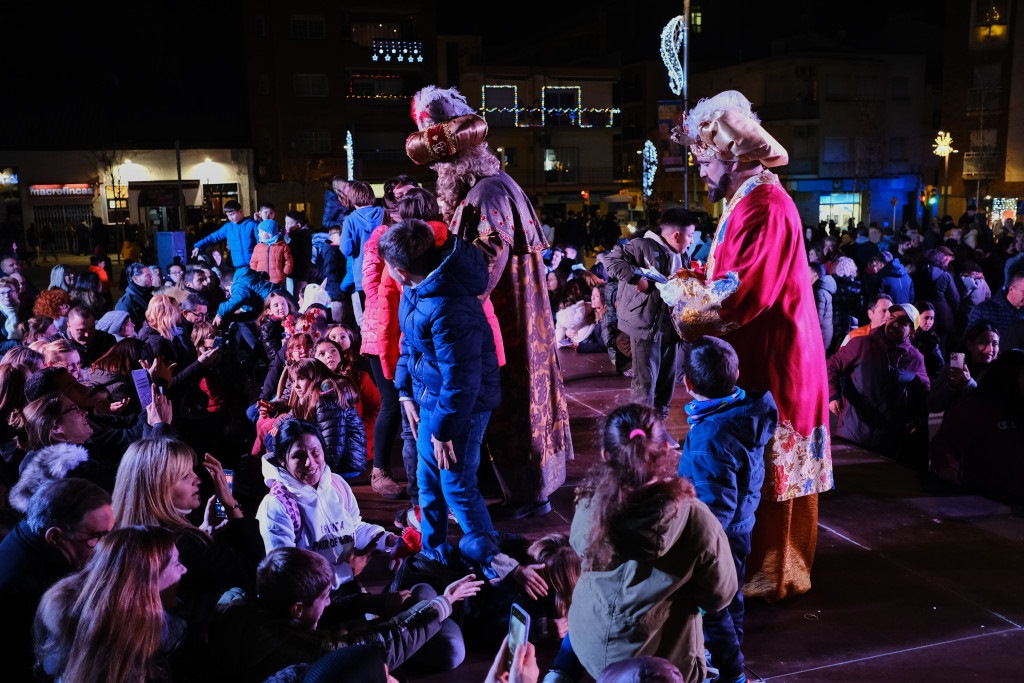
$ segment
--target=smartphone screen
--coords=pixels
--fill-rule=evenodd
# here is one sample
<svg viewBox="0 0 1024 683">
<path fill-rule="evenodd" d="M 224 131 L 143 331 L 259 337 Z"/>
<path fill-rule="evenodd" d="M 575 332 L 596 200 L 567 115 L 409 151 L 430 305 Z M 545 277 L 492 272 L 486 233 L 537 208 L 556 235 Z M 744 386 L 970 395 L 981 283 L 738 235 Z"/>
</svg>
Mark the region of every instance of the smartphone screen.
<svg viewBox="0 0 1024 683">
<path fill-rule="evenodd" d="M 226 517 L 226 512 L 221 501 L 217 499 L 214 504 L 214 511 L 217 517 Z M 229 491 L 233 491 L 233 470 L 228 469 L 224 469 L 224 474 L 228 484 Z"/>
<path fill-rule="evenodd" d="M 511 609 L 509 623 L 509 636 L 508 649 L 506 655 L 506 670 L 511 670 L 515 653 L 518 648 L 526 643 L 529 637 L 530 621 L 530 616 L 518 603 L 513 603 Z"/>
<path fill-rule="evenodd" d="M 130 371 L 143 412 L 152 402 L 152 391 L 151 380 L 148 373 L 144 368 Z"/>
<path fill-rule="evenodd" d="M 963 368 L 964 366 L 965 354 L 961 352 L 954 352 L 950 354 L 950 366 L 956 368 Z"/>
</svg>

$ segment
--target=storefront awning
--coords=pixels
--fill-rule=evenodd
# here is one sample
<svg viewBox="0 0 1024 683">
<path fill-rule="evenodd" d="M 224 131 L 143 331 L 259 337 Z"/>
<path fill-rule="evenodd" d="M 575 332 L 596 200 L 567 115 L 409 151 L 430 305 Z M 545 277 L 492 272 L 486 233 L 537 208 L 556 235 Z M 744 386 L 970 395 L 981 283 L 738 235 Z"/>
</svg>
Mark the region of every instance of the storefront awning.
<svg viewBox="0 0 1024 683">
<path fill-rule="evenodd" d="M 179 185 L 177 181 L 142 181 L 142 182 L 129 182 L 129 196 L 133 201 L 134 205 L 142 207 L 177 207 L 179 203 Z M 199 206 L 199 200 L 200 180 L 182 180 L 181 184 L 186 206 Z M 133 193 L 137 193 L 137 197 L 133 197 Z"/>
</svg>

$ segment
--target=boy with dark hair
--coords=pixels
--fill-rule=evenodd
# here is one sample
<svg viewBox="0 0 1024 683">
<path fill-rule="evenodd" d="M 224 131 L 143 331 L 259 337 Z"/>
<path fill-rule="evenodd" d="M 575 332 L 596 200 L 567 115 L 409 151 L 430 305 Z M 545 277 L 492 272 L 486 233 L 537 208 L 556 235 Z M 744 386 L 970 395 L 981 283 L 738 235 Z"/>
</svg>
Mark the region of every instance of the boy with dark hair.
<svg viewBox="0 0 1024 683">
<path fill-rule="evenodd" d="M 459 551 L 482 568 L 487 579 L 500 579 L 513 573 L 522 585 L 533 586 L 542 596 L 548 587 L 532 567 L 521 567 L 516 560 L 501 552 L 489 513 L 476 481 L 483 437 L 492 410 L 501 403 L 500 379 L 494 337 L 479 298 L 487 289 L 488 269 L 482 251 L 452 235 L 438 248 L 433 229 L 422 219 L 404 219 L 387 230 L 378 242 L 378 253 L 394 280 L 403 286 L 398 318 L 402 334 L 401 353 L 395 372 L 395 383 L 403 410 L 417 441 L 417 477 L 421 512 L 422 554 L 428 559 L 447 562 L 452 549 L 447 542 L 448 508 L 452 511 L 464 533 Z"/>
<path fill-rule="evenodd" d="M 413 586 L 405 609 L 390 619 L 360 620 L 321 627 L 321 618 L 329 606 L 334 573 L 327 559 L 315 552 L 294 547 L 279 547 L 267 554 L 257 568 L 255 597 L 241 596 L 219 606 L 217 624 L 211 631 L 211 644 L 230 666 L 232 680 L 258 683 L 291 666 L 299 681 L 308 666 L 336 649 L 357 644 L 372 644 L 380 649 L 391 671 L 412 658 L 417 670 L 448 671 L 461 663 L 464 654 L 461 633 L 455 622 L 448 619 L 455 603 L 478 592 L 482 582 L 469 575 L 450 584 L 440 596 L 426 583 Z M 430 640 L 431 648 L 422 648 Z"/>
<path fill-rule="evenodd" d="M 657 230 L 649 230 L 641 237 L 616 246 L 604 260 L 607 273 L 618 281 L 616 308 L 619 329 L 630 337 L 632 368 L 631 401 L 653 406 L 663 420 L 667 418 L 676 383 L 676 361 L 680 339 L 670 319 L 670 307 L 664 304 L 656 284 L 642 275 L 641 268 L 650 268 L 667 278 L 680 269 L 691 267 L 688 252 L 698 219 L 695 213 L 679 208 L 671 208 L 663 213 Z M 678 442 L 671 440 L 672 446 L 678 448 Z"/>
<path fill-rule="evenodd" d="M 350 261 L 350 271 L 355 290 L 363 295 L 362 279 L 363 246 L 375 229 L 385 221 L 384 209 L 376 204 L 376 196 L 371 186 L 363 181 L 351 181 L 348 186 L 347 194 L 354 208 L 343 220 L 341 243 L 341 251 Z"/>
<path fill-rule="evenodd" d="M 730 344 L 716 337 L 708 336 L 683 345 L 682 369 L 686 389 L 694 398 L 685 407 L 691 428 L 684 441 L 678 473 L 692 482 L 698 496 L 722 524 L 729 542 L 741 587 L 725 610 L 704 615 L 705 644 L 711 655 L 711 664 L 719 669 L 721 683 L 742 683 L 746 681 L 742 651 L 744 608 L 742 585 L 764 474 L 764 449 L 775 433 L 778 420 L 777 406 L 770 392 L 748 394 L 735 384 L 740 374 L 738 356 Z"/>
<path fill-rule="evenodd" d="M 248 269 L 253 249 L 257 242 L 257 225 L 256 221 L 243 215 L 240 203 L 232 199 L 224 203 L 224 211 L 227 222 L 217 230 L 196 242 L 191 255 L 193 259 L 197 258 L 201 250 L 207 247 L 223 241 L 227 243 L 234 269 Z"/>
</svg>

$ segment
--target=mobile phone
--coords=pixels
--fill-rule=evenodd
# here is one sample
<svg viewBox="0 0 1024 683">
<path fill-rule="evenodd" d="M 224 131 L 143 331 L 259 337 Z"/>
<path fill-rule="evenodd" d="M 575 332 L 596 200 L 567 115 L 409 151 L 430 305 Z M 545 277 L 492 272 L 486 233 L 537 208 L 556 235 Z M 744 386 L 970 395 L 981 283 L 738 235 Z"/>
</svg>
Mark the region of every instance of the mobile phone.
<svg viewBox="0 0 1024 683">
<path fill-rule="evenodd" d="M 962 369 L 964 366 L 965 358 L 965 354 L 961 352 L 952 352 L 950 355 L 950 368 L 958 368 Z"/>
<path fill-rule="evenodd" d="M 225 343 L 225 339 L 223 336 L 219 336 L 214 339 L 214 348 L 219 348 Z"/>
<path fill-rule="evenodd" d="M 513 603 L 510 610 L 508 646 L 505 659 L 506 670 L 511 670 L 516 650 L 527 642 L 529 637 L 530 623 L 530 614 L 517 603 Z"/>
<path fill-rule="evenodd" d="M 152 381 L 148 373 L 145 369 L 137 369 L 130 371 L 133 381 L 143 412 L 152 402 Z"/>
<path fill-rule="evenodd" d="M 226 517 L 226 512 L 221 501 L 217 499 L 214 504 L 214 512 L 217 517 L 224 518 Z M 228 484 L 229 491 L 233 492 L 233 478 L 234 474 L 232 469 L 224 469 L 224 474 Z"/>
</svg>

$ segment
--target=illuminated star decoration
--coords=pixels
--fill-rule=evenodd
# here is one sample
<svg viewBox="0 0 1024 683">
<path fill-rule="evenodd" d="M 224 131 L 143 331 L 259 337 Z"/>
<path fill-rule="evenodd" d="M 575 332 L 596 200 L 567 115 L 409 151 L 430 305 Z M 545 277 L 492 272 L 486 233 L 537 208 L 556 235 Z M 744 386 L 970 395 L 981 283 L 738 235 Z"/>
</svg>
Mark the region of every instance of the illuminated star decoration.
<svg viewBox="0 0 1024 683">
<path fill-rule="evenodd" d="M 670 88 L 674 94 L 680 95 L 686 83 L 686 76 L 679 58 L 679 51 L 684 38 L 684 16 L 677 16 L 670 20 L 663 30 L 661 36 L 661 56 L 669 73 L 670 83 Z"/>
<path fill-rule="evenodd" d="M 344 147 L 347 159 L 347 177 L 349 181 L 354 180 L 354 147 L 352 134 L 349 129 L 346 133 L 346 143 Z"/>
<path fill-rule="evenodd" d="M 656 148 L 652 141 L 648 140 L 644 142 L 643 157 L 643 193 L 645 197 L 650 197 L 653 189 L 653 183 L 658 165 Z"/>
</svg>

